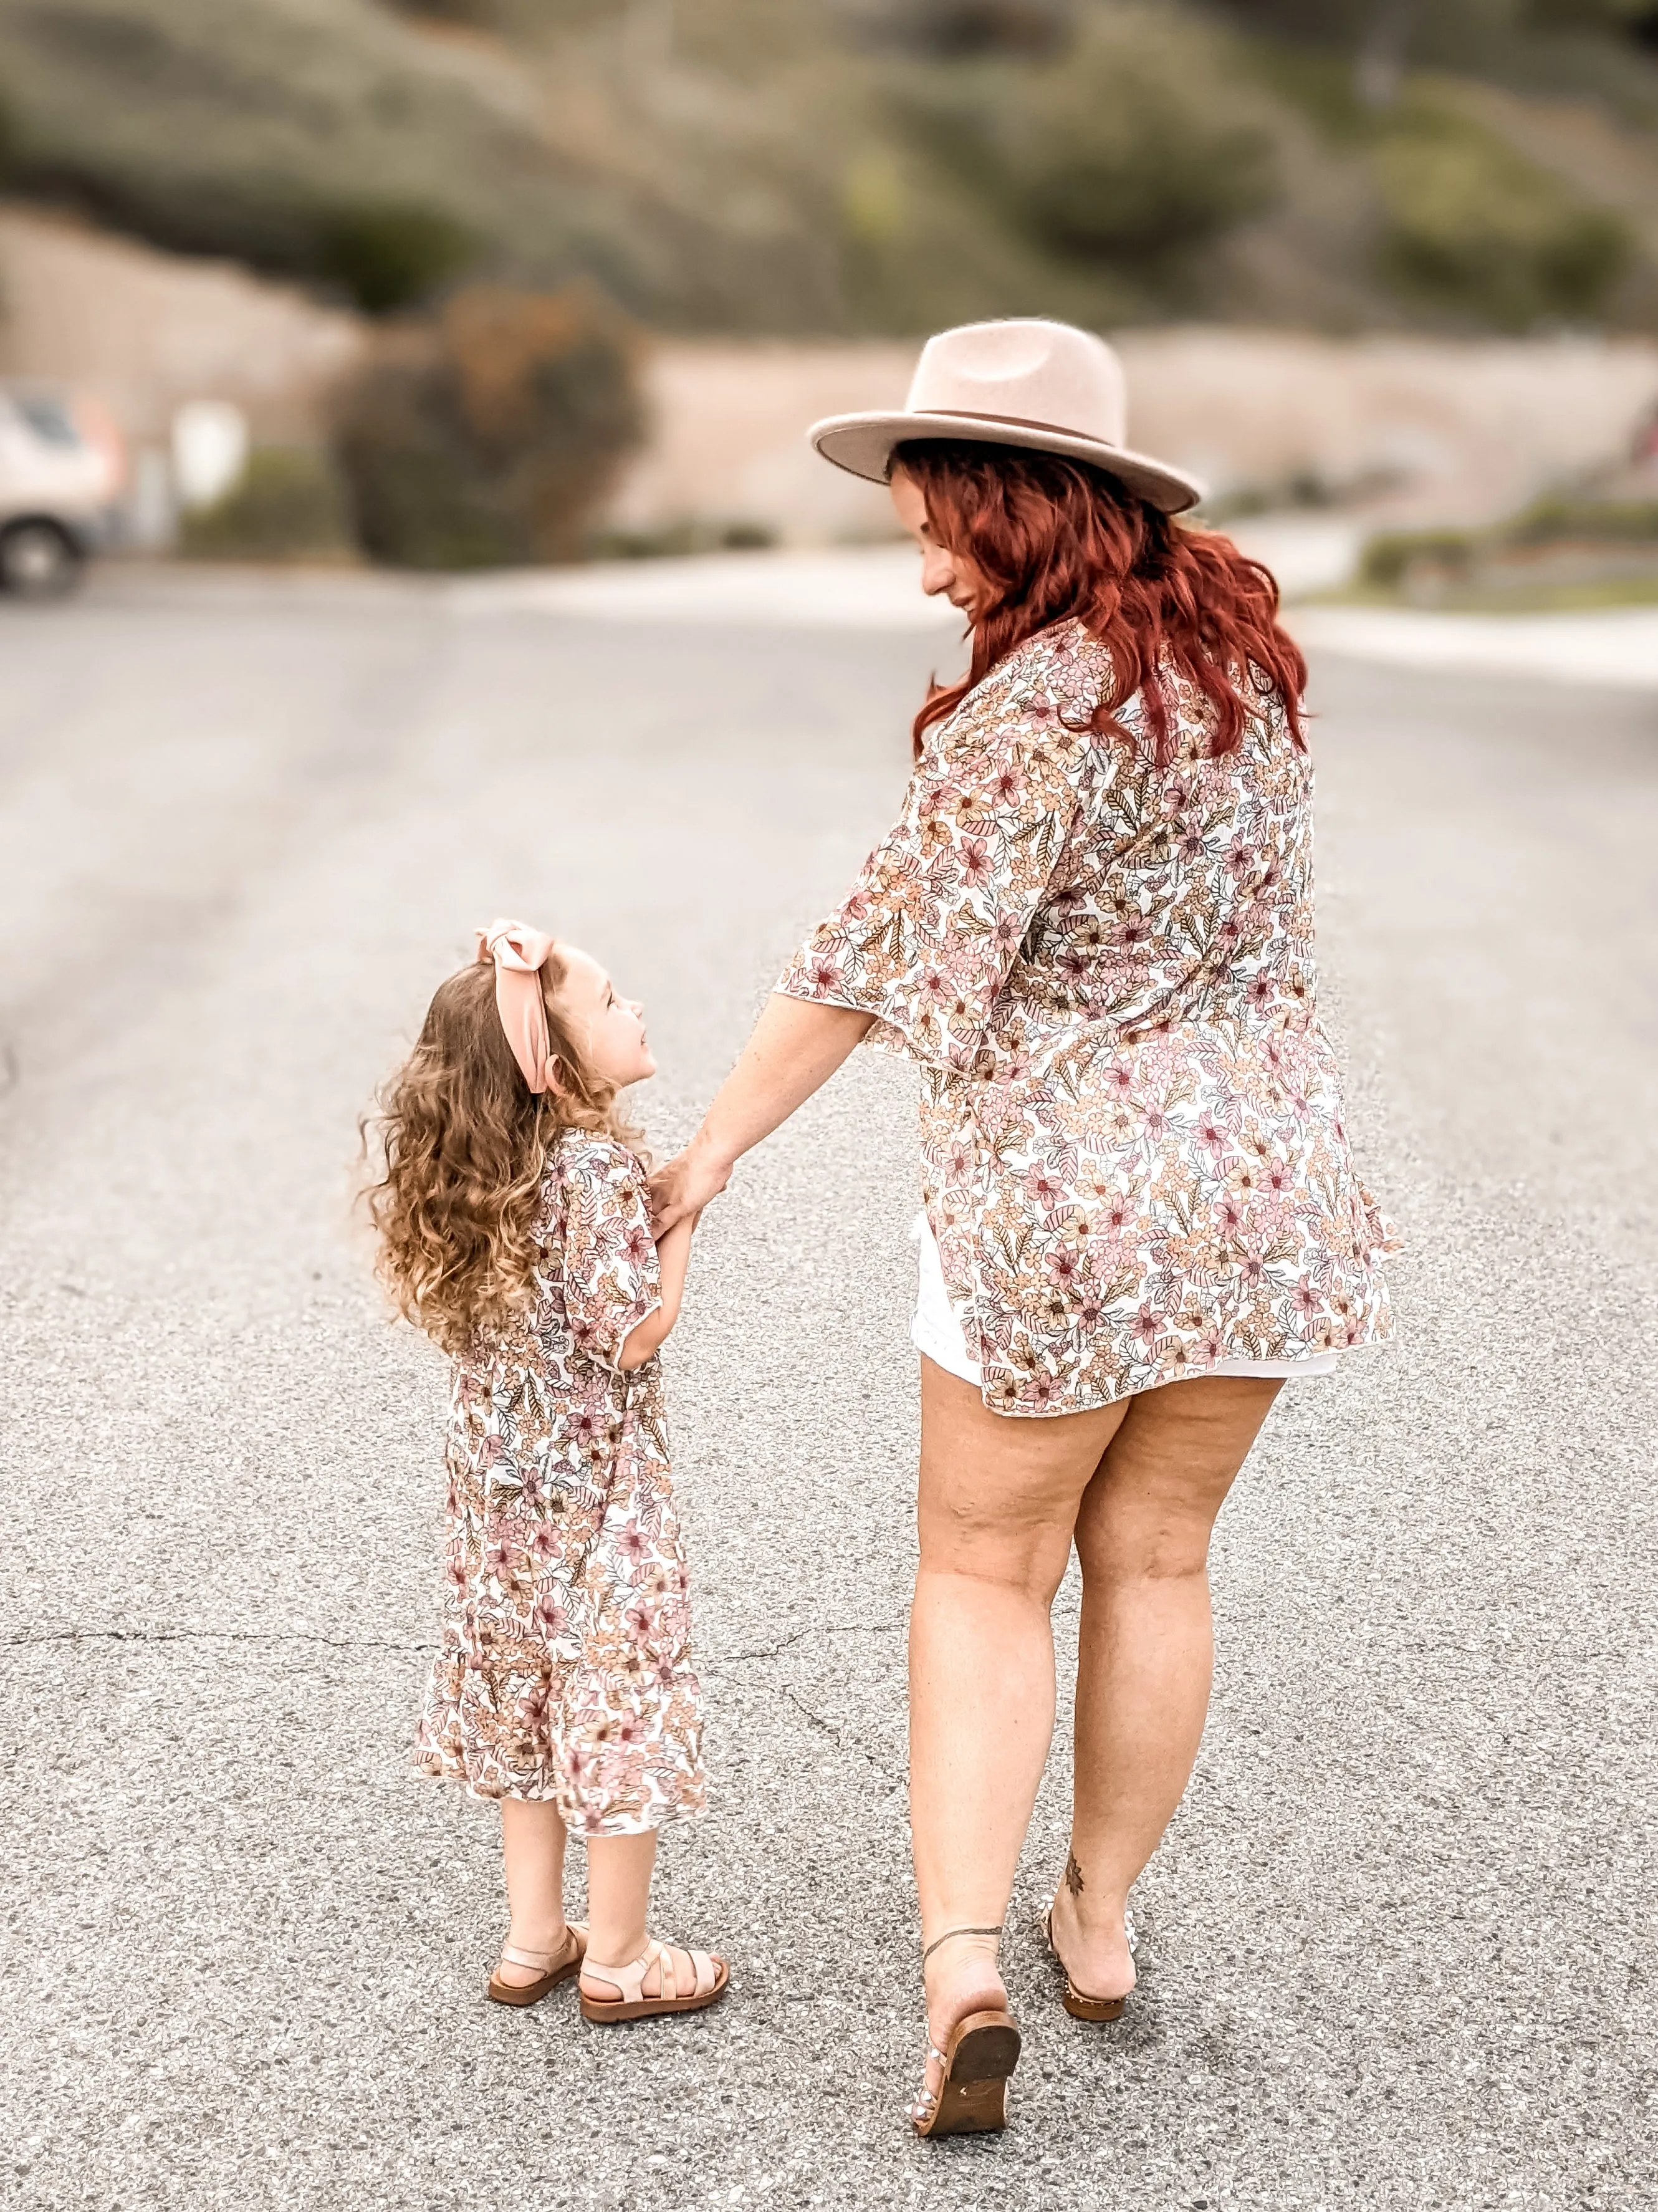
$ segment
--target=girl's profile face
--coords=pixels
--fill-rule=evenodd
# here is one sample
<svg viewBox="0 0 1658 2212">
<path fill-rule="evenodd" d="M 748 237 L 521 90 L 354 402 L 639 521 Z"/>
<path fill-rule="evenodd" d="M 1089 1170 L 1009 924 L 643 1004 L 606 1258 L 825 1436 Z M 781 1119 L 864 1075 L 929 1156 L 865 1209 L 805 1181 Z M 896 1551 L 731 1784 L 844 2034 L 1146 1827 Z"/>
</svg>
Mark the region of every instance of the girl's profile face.
<svg viewBox="0 0 1658 2212">
<path fill-rule="evenodd" d="M 647 1046 L 642 1008 L 639 1003 L 619 996 L 606 972 L 587 952 L 562 943 L 557 947 L 567 970 L 555 1002 L 591 1073 L 601 1081 L 619 1090 L 655 1074 L 657 1066 Z"/>
<path fill-rule="evenodd" d="M 975 607 L 985 597 L 984 580 L 972 561 L 943 546 L 932 535 L 923 493 L 902 465 L 895 470 L 888 489 L 901 524 L 916 542 L 922 554 L 922 590 L 929 596 L 944 596 L 971 619 Z"/>
</svg>

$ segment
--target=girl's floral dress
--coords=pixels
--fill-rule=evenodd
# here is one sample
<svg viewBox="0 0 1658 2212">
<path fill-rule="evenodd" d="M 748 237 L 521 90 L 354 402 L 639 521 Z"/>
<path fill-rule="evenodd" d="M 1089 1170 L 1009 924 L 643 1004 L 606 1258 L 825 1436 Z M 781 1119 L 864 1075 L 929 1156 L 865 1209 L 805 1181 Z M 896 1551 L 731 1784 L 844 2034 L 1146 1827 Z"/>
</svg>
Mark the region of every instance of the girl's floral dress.
<svg viewBox="0 0 1658 2212">
<path fill-rule="evenodd" d="M 992 1409 L 1013 1415 L 1061 1415 L 1241 1359 L 1287 1359 L 1382 1340 L 1392 1328 L 1381 1259 L 1394 1240 L 1350 1158 L 1337 1066 L 1315 1012 L 1309 771 L 1278 695 L 1266 689 L 1235 752 L 1208 757 L 1206 702 L 1191 685 L 1166 678 L 1177 757 L 1155 764 L 1139 697 L 1115 702 L 1108 653 L 1074 619 L 1039 634 L 1007 657 L 927 734 L 900 820 L 867 862 L 847 898 L 788 964 L 780 992 L 876 1014 L 876 1040 L 909 1051 L 924 1070 L 921 1152 L 924 1196 L 951 1301 Z M 1123 734 L 1091 728 L 1102 703 Z"/>
<path fill-rule="evenodd" d="M 690 1663 L 688 1581 L 672 1494 L 659 1360 L 624 1373 L 616 1364 L 625 1337 L 661 1303 L 644 1171 L 633 1152 L 605 1136 L 564 1131 L 549 1159 L 536 1304 L 501 1337 L 481 1340 L 455 1370 L 448 1432 L 444 1605 L 440 1646 L 428 1680 L 416 1742 L 421 1770 L 459 1781 L 478 1797 L 551 1801 L 573 1832 L 592 1837 L 639 1833 L 703 1808 L 700 1688 Z"/>
</svg>

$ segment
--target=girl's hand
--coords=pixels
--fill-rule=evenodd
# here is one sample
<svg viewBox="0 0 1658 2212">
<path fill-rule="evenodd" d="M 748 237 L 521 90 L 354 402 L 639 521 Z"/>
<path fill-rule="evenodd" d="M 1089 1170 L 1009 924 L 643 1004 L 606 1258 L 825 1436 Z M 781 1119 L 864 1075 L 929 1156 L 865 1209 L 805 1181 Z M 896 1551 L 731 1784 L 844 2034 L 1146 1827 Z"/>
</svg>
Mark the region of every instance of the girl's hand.
<svg viewBox="0 0 1658 2212">
<path fill-rule="evenodd" d="M 683 1152 L 658 1169 L 650 1180 L 653 1233 L 659 1239 L 686 1216 L 696 1216 L 710 1200 L 726 1188 L 732 1164 L 717 1158 L 706 1144 L 695 1138 Z"/>
</svg>

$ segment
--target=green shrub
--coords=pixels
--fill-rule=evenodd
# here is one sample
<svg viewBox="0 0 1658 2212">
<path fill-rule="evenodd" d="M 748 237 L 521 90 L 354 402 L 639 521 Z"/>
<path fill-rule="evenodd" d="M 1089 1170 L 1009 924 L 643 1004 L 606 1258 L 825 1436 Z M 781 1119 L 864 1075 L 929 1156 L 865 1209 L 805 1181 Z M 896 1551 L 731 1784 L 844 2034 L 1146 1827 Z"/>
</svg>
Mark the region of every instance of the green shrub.
<svg viewBox="0 0 1658 2212">
<path fill-rule="evenodd" d="M 644 429 L 633 330 L 614 309 L 585 286 L 545 295 L 475 286 L 455 295 L 434 324 L 391 331 L 338 401 L 334 445 L 351 504 L 358 543 L 374 557 L 395 565 L 439 570 L 573 559 L 581 551 L 591 515 Z"/>
<path fill-rule="evenodd" d="M 264 447 L 253 450 L 240 483 L 210 507 L 186 514 L 182 523 L 180 549 L 195 558 L 269 560 L 341 554 L 350 546 L 350 530 L 341 484 L 326 456 L 309 448 Z"/>
<path fill-rule="evenodd" d="M 382 200 L 332 210 L 318 223 L 315 261 L 319 274 L 342 285 L 361 307 L 372 313 L 383 313 L 419 303 L 466 263 L 474 251 L 474 240 L 463 227 L 437 210 L 414 203 Z"/>
<path fill-rule="evenodd" d="M 1521 331 L 1547 320 L 1581 320 L 1594 314 L 1633 254 L 1635 241 L 1618 215 L 1581 200 L 1565 184 L 1528 161 L 1492 133 L 1449 109 L 1418 103 L 1391 128 L 1375 154 L 1388 225 L 1383 252 L 1388 270 L 1406 289 L 1502 330 Z"/>
<path fill-rule="evenodd" d="M 1144 9 L 1092 10 L 1063 58 L 1015 70 L 1005 65 L 963 78 L 953 98 L 934 102 L 932 140 L 1041 246 L 1080 261 L 1153 273 L 1175 269 L 1194 250 L 1268 207 L 1277 192 L 1276 163 L 1271 136 L 1220 77 L 1211 39 Z"/>
<path fill-rule="evenodd" d="M 1557 493 L 1540 499 L 1509 524 L 1506 535 L 1515 544 L 1532 545 L 1565 541 L 1622 543 L 1643 543 L 1658 539 L 1658 500 L 1618 500 Z"/>
<path fill-rule="evenodd" d="M 1367 539 L 1359 562 L 1359 581 L 1375 589 L 1396 590 L 1403 585 L 1412 570 L 1425 568 L 1452 574 L 1465 573 L 1473 565 L 1479 541 L 1473 532 L 1443 528 L 1378 532 Z"/>
</svg>

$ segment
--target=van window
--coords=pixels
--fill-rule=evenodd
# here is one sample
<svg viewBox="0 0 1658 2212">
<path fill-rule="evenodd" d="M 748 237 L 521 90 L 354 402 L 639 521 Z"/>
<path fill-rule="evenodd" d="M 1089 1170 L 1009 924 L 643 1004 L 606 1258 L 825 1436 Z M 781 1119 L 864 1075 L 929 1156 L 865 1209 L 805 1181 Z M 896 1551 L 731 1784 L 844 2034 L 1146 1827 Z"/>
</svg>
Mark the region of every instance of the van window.
<svg viewBox="0 0 1658 2212">
<path fill-rule="evenodd" d="M 60 401 L 46 394 L 12 392 L 7 395 L 17 412 L 42 441 L 53 446 L 73 447 L 82 442 L 65 407 Z"/>
</svg>

